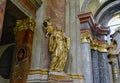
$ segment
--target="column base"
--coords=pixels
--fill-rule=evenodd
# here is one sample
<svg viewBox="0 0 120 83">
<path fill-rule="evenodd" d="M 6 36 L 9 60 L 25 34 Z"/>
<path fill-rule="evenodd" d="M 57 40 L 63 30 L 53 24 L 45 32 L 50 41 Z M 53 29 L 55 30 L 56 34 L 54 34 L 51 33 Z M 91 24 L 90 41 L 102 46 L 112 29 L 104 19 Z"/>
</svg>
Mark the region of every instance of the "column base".
<svg viewBox="0 0 120 83">
<path fill-rule="evenodd" d="M 71 79 L 72 77 L 73 83 L 85 83 L 85 80 L 84 75 L 80 74 L 67 74 Z"/>
<path fill-rule="evenodd" d="M 48 75 L 44 75 L 36 74 L 31 74 L 33 75 L 28 75 L 27 82 L 28 83 L 47 83 L 48 81 Z"/>
<path fill-rule="evenodd" d="M 63 72 L 50 72 L 49 74 L 49 78 L 48 79 L 50 80 L 47 80 L 51 83 L 73 83 L 72 79 L 69 77 Z"/>
</svg>

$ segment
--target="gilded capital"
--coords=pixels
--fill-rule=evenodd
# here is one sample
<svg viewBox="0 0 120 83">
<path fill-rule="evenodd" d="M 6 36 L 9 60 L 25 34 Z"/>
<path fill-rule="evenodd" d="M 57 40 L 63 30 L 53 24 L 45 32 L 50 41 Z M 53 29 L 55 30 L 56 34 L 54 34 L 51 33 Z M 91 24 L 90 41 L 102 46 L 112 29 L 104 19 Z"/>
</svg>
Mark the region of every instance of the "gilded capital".
<svg viewBox="0 0 120 83">
<path fill-rule="evenodd" d="M 89 42 L 93 39 L 92 38 L 90 31 L 86 29 L 81 29 L 81 40 L 82 44 L 83 42 L 86 43 L 84 42 L 89 43 L 91 43 Z"/>
<path fill-rule="evenodd" d="M 19 31 L 30 29 L 32 31 L 34 31 L 35 27 L 35 22 L 33 18 L 31 17 L 28 18 L 23 20 L 18 20 L 16 21 L 16 25 L 14 29 L 14 34 L 17 35 L 15 34 Z"/>
<path fill-rule="evenodd" d="M 73 79 L 85 79 L 84 76 L 85 75 L 75 74 L 68 74 L 66 75 Z"/>
<path fill-rule="evenodd" d="M 91 49 L 95 50 L 99 49 L 97 48 L 98 44 L 98 43 L 96 39 L 92 39 L 94 40 L 91 42 Z"/>
<path fill-rule="evenodd" d="M 107 49 L 108 45 L 106 41 L 100 39 L 94 38 L 92 42 L 91 43 L 91 49 L 100 51 L 101 52 L 107 52 Z"/>
<path fill-rule="evenodd" d="M 107 44 L 105 43 L 101 43 L 103 44 L 99 44 L 98 47 L 98 51 L 103 52 L 107 52 Z"/>
</svg>

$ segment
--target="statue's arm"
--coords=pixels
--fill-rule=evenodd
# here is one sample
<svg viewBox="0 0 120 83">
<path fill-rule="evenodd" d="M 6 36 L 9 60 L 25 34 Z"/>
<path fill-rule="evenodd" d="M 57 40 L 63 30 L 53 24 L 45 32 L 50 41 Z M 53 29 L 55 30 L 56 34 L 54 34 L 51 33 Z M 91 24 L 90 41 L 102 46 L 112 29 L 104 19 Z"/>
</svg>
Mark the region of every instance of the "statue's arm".
<svg viewBox="0 0 120 83">
<path fill-rule="evenodd" d="M 66 42 L 66 49 L 69 50 L 70 48 L 70 38 L 68 37 L 65 38 Z"/>
<path fill-rule="evenodd" d="M 55 50 L 56 46 L 56 40 L 55 36 L 50 36 L 49 46 L 49 50 L 52 52 Z"/>
</svg>

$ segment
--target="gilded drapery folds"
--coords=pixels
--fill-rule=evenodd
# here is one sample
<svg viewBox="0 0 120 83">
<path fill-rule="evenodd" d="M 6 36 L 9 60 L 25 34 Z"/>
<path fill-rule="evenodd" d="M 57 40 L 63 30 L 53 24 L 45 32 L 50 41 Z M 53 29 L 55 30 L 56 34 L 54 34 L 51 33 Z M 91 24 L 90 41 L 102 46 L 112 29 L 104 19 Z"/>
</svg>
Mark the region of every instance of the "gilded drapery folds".
<svg viewBox="0 0 120 83">
<path fill-rule="evenodd" d="M 53 19 L 49 18 L 47 19 L 45 19 L 44 23 L 43 21 L 43 26 L 45 27 L 43 27 L 45 32 L 46 32 L 45 36 L 49 39 L 49 50 L 51 53 L 51 58 L 52 56 L 50 67 L 50 72 L 62 72 L 64 71 L 65 63 L 66 65 L 67 55 L 68 51 L 70 47 L 70 38 L 66 36 L 64 32 L 61 30 L 59 30 L 57 29 L 58 25 L 55 29 L 55 27 L 53 27 Z M 60 29 L 60 27 L 58 28 Z"/>
</svg>

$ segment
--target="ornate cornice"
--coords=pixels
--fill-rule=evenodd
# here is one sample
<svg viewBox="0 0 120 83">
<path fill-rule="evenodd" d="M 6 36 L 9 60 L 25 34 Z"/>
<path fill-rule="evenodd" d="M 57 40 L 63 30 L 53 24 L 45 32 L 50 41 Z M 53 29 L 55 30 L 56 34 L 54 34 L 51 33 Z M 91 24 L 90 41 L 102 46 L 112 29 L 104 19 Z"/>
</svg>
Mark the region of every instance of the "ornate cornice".
<svg viewBox="0 0 120 83">
<path fill-rule="evenodd" d="M 106 41 L 101 39 L 95 38 L 93 38 L 93 41 L 91 43 L 91 49 L 96 50 L 98 50 L 100 52 L 107 52 L 107 49 L 108 45 Z"/>
<path fill-rule="evenodd" d="M 88 23 L 92 33 L 93 31 L 94 33 L 95 23 L 93 16 L 91 12 L 86 13 L 80 14 L 78 16 L 81 24 Z M 86 28 L 87 28 L 87 27 L 86 26 Z"/>
<path fill-rule="evenodd" d="M 95 30 L 94 30 L 97 35 L 106 35 L 110 34 L 110 28 L 108 27 L 103 26 L 99 24 L 95 24 Z"/>
<path fill-rule="evenodd" d="M 86 13 L 78 15 L 81 25 L 87 23 L 88 25 L 89 26 L 85 28 L 89 28 L 90 26 L 90 30 L 92 33 L 92 35 L 108 35 L 110 32 L 110 28 L 108 27 L 103 26 L 99 24 L 96 24 L 94 20 L 93 16 L 91 12 L 87 12 L 89 13 Z M 83 26 L 82 28 L 84 28 Z"/>
<path fill-rule="evenodd" d="M 81 30 L 81 36 L 80 34 L 81 38 L 81 42 L 84 43 L 82 42 L 86 43 L 84 42 L 89 43 L 90 43 L 90 42 L 92 39 L 92 37 L 89 29 L 84 29 L 86 28 L 82 29 Z"/>
</svg>

